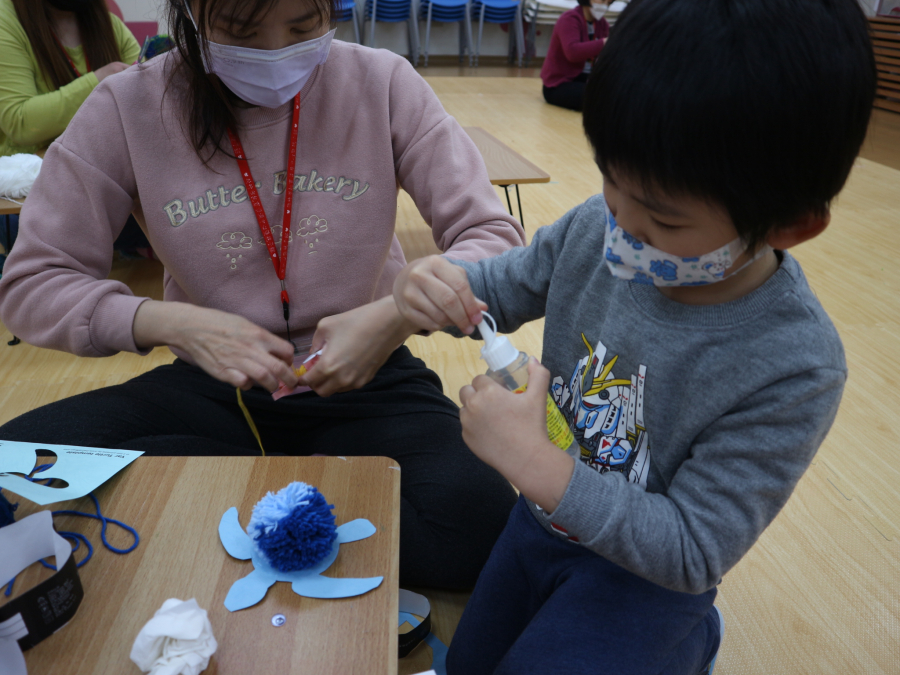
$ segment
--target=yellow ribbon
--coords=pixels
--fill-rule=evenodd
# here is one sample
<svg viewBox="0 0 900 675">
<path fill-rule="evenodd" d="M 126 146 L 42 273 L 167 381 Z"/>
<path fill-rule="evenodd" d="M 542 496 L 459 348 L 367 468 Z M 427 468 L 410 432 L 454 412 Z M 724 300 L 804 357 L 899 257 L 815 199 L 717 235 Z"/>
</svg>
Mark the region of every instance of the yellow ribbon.
<svg viewBox="0 0 900 675">
<path fill-rule="evenodd" d="M 249 411 L 242 399 L 242 393 L 240 388 L 236 388 L 238 403 L 250 428 L 258 443 L 262 453 L 262 456 L 266 456 L 261 439 L 260 435 Z"/>
</svg>

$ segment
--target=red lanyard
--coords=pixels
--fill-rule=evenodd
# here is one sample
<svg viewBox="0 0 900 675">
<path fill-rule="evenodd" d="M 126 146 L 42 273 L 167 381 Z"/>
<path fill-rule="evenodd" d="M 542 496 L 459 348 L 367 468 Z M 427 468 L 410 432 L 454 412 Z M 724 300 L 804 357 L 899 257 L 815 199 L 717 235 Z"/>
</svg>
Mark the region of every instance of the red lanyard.
<svg viewBox="0 0 900 675">
<path fill-rule="evenodd" d="M 51 33 L 54 39 L 77 77 L 81 77 L 81 75 L 70 56 L 57 37 L 52 31 Z M 84 54 L 87 71 L 91 72 L 91 67 L 86 51 Z"/>
<path fill-rule="evenodd" d="M 294 102 L 285 192 L 285 202 L 281 236 L 281 252 L 280 256 L 275 244 L 272 231 L 261 203 L 248 162 L 237 134 L 229 128 L 228 133 L 235 156 L 237 160 L 248 195 L 278 278 L 281 283 L 281 298 L 285 321 L 289 322 L 289 299 L 285 284 L 287 255 L 291 232 L 291 214 L 298 136 L 298 126 L 300 106 L 300 92 L 294 98 Z"/>
</svg>

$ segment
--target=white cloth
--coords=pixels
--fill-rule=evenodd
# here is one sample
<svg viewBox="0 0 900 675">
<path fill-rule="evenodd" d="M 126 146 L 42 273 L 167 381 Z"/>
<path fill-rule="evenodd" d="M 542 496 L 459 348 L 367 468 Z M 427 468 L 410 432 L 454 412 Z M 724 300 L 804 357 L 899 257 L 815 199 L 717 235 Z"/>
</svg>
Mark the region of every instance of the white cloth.
<svg viewBox="0 0 900 675">
<path fill-rule="evenodd" d="M 139 633 L 132 648 L 130 659 L 143 671 L 155 675 L 197 675 L 208 666 L 210 657 L 218 649 L 206 611 L 199 607 L 195 599 L 188 600 L 168 599 Z"/>
<path fill-rule="evenodd" d="M 4 584 L 32 564 L 43 558 L 54 556 L 57 567 L 61 569 L 72 553 L 71 545 L 54 530 L 51 511 L 45 510 L 33 514 L 0 529 L 0 578 Z M 27 675 L 26 664 L 17 641 L 30 633 L 20 613 L 0 624 L 0 675 Z"/>
<path fill-rule="evenodd" d="M 0 198 L 20 199 L 26 197 L 39 173 L 43 158 L 32 154 L 16 154 L 11 156 L 0 157 Z"/>
</svg>

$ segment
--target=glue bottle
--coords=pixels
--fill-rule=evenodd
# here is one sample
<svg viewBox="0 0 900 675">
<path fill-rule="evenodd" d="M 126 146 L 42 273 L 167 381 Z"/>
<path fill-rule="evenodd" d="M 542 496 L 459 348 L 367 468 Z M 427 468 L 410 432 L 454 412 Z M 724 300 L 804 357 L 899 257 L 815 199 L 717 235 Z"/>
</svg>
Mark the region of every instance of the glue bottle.
<svg viewBox="0 0 900 675">
<path fill-rule="evenodd" d="M 489 366 L 487 376 L 514 393 L 522 393 L 527 389 L 529 356 L 525 353 L 517 350 L 505 336 L 497 335 L 495 320 L 487 313 L 482 311 L 483 318 L 477 327 L 485 344 L 480 354 Z M 574 437 L 563 415 L 548 392 L 547 397 L 547 423 L 549 440 L 563 450 L 567 450 L 574 441 Z M 493 327 L 488 326 L 487 319 L 489 319 Z"/>
</svg>

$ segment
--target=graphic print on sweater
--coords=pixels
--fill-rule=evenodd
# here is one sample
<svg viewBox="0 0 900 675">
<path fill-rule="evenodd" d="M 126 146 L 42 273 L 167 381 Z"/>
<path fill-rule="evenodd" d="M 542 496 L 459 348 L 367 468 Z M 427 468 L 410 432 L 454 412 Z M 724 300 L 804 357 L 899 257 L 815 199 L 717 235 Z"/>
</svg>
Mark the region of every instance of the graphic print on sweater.
<svg viewBox="0 0 900 675">
<path fill-rule="evenodd" d="M 607 362 L 607 347 L 599 340 L 595 350 L 582 333 L 581 337 L 587 349 L 587 355 L 576 363 L 568 383 L 558 376 L 551 382 L 551 394 L 566 418 L 581 449 L 581 460 L 600 473 L 614 471 L 622 473 L 628 481 L 646 488 L 650 464 L 650 440 L 644 421 L 644 392 L 647 366 L 640 364 L 637 375 L 618 379 L 613 372 L 619 356 L 613 354 Z"/>
</svg>

